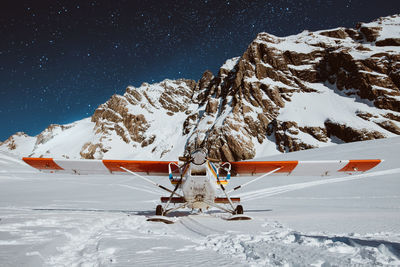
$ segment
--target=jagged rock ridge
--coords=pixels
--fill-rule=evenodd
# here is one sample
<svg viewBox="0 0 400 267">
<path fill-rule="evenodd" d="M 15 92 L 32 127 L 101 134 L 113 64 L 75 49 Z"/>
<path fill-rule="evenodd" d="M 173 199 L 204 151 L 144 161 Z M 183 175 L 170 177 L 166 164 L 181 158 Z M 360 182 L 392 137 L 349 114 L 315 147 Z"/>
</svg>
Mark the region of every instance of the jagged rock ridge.
<svg viewBox="0 0 400 267">
<path fill-rule="evenodd" d="M 377 19 L 370 23 L 359 23 L 355 29 L 340 28 L 314 32 L 305 31 L 299 34 L 282 38 L 261 32 L 248 47 L 242 56 L 228 60 L 215 76 L 207 70 L 198 82 L 190 80 L 168 80 L 155 84 L 144 83 L 138 88 L 129 86 L 123 96 L 115 95 L 107 102 L 99 106 L 91 118 L 66 126 L 51 126 L 38 136 L 32 147 L 31 154 L 37 156 L 49 155 L 76 158 L 92 158 L 115 157 L 172 159 L 199 146 L 206 147 L 212 157 L 224 160 L 242 160 L 274 153 L 295 151 L 340 143 L 390 137 L 400 134 L 400 15 Z M 9 150 L 18 150 L 19 145 L 12 136 L 0 146 Z M 66 138 L 72 139 L 67 150 L 62 144 Z"/>
</svg>

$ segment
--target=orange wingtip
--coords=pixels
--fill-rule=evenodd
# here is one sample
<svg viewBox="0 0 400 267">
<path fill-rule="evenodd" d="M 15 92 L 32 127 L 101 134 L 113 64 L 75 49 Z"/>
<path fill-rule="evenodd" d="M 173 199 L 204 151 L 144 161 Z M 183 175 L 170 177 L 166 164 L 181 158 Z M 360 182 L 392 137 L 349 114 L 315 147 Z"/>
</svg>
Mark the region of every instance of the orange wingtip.
<svg viewBox="0 0 400 267">
<path fill-rule="evenodd" d="M 363 171 L 361 172 L 367 171 L 373 168 L 383 161 L 379 159 L 373 159 L 371 160 L 349 160 L 349 163 L 341 169 L 340 168 L 339 172 L 346 172 Z"/>
<path fill-rule="evenodd" d="M 42 170 L 64 170 L 63 168 L 56 164 L 52 158 L 29 158 L 25 157 L 21 159 L 29 165 L 37 169 Z"/>
</svg>

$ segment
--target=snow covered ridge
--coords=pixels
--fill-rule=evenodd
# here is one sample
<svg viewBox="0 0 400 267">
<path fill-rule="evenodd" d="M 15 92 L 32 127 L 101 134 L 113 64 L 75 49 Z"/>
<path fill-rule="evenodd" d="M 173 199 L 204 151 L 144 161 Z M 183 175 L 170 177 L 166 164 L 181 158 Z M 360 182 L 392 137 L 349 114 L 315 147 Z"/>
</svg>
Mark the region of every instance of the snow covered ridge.
<svg viewBox="0 0 400 267">
<path fill-rule="evenodd" d="M 400 135 L 400 16 L 396 15 L 377 19 L 369 23 L 359 23 L 354 29 L 340 28 L 314 32 L 305 31 L 294 36 L 280 37 L 260 32 L 241 57 L 228 59 L 216 75 L 206 71 L 198 82 L 183 79 L 167 80 L 154 84 L 145 83 L 137 88 L 129 86 L 123 96 L 115 95 L 97 109 L 92 117 L 64 126 L 52 125 L 36 137 L 29 137 L 21 133 L 12 136 L 0 145 L 0 149 L 26 156 L 77 158 L 88 158 L 173 159 L 196 146 L 205 146 L 212 157 L 231 161 L 320 147 L 341 143 L 390 137 Z"/>
</svg>

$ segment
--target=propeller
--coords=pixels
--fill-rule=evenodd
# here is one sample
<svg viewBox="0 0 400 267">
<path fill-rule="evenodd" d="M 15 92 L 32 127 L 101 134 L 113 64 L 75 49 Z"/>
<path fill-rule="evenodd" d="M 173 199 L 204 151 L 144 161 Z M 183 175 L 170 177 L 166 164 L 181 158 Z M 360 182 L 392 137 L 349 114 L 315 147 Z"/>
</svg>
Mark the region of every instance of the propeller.
<svg viewBox="0 0 400 267">
<path fill-rule="evenodd" d="M 179 161 L 186 162 L 184 163 L 192 161 L 193 159 L 190 157 L 179 156 L 179 158 L 178 156 Z"/>
<path fill-rule="evenodd" d="M 198 149 L 191 153 L 190 152 L 186 155 L 188 156 L 182 156 L 178 157 L 179 161 L 181 161 L 185 163 L 193 163 L 197 165 L 200 165 L 205 163 L 206 161 L 207 160 L 214 163 L 221 163 L 223 162 L 219 159 L 212 158 L 207 156 L 207 150 L 203 149 Z"/>
<path fill-rule="evenodd" d="M 221 160 L 208 157 L 206 159 L 211 162 L 217 163 L 221 163 L 222 161 Z"/>
</svg>

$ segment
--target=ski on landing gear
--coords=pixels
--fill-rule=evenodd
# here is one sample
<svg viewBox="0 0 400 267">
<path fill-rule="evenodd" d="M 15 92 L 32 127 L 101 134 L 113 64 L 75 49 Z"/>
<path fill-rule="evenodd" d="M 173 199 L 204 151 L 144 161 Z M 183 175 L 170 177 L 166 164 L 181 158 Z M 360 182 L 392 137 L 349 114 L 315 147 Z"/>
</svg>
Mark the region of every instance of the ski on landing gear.
<svg viewBox="0 0 400 267">
<path fill-rule="evenodd" d="M 152 216 L 147 219 L 147 221 L 154 222 L 162 222 L 166 224 L 171 224 L 175 223 L 175 220 L 173 220 L 169 217 L 163 216 Z"/>
<path fill-rule="evenodd" d="M 157 205 L 156 210 L 156 215 L 148 218 L 147 221 L 156 222 L 162 222 L 166 224 L 171 224 L 175 223 L 175 219 L 174 221 L 172 218 L 164 216 L 166 212 L 163 209 L 162 205 Z"/>
<path fill-rule="evenodd" d="M 229 216 L 231 217 L 225 218 L 225 220 L 230 221 L 248 220 L 251 220 L 252 218 L 246 215 L 241 214 L 238 214 L 234 215 Z"/>
<path fill-rule="evenodd" d="M 252 218 L 243 214 L 243 206 L 238 204 L 234 212 L 230 217 L 226 218 L 225 219 L 225 220 L 232 221 L 247 220 L 251 220 Z"/>
</svg>

